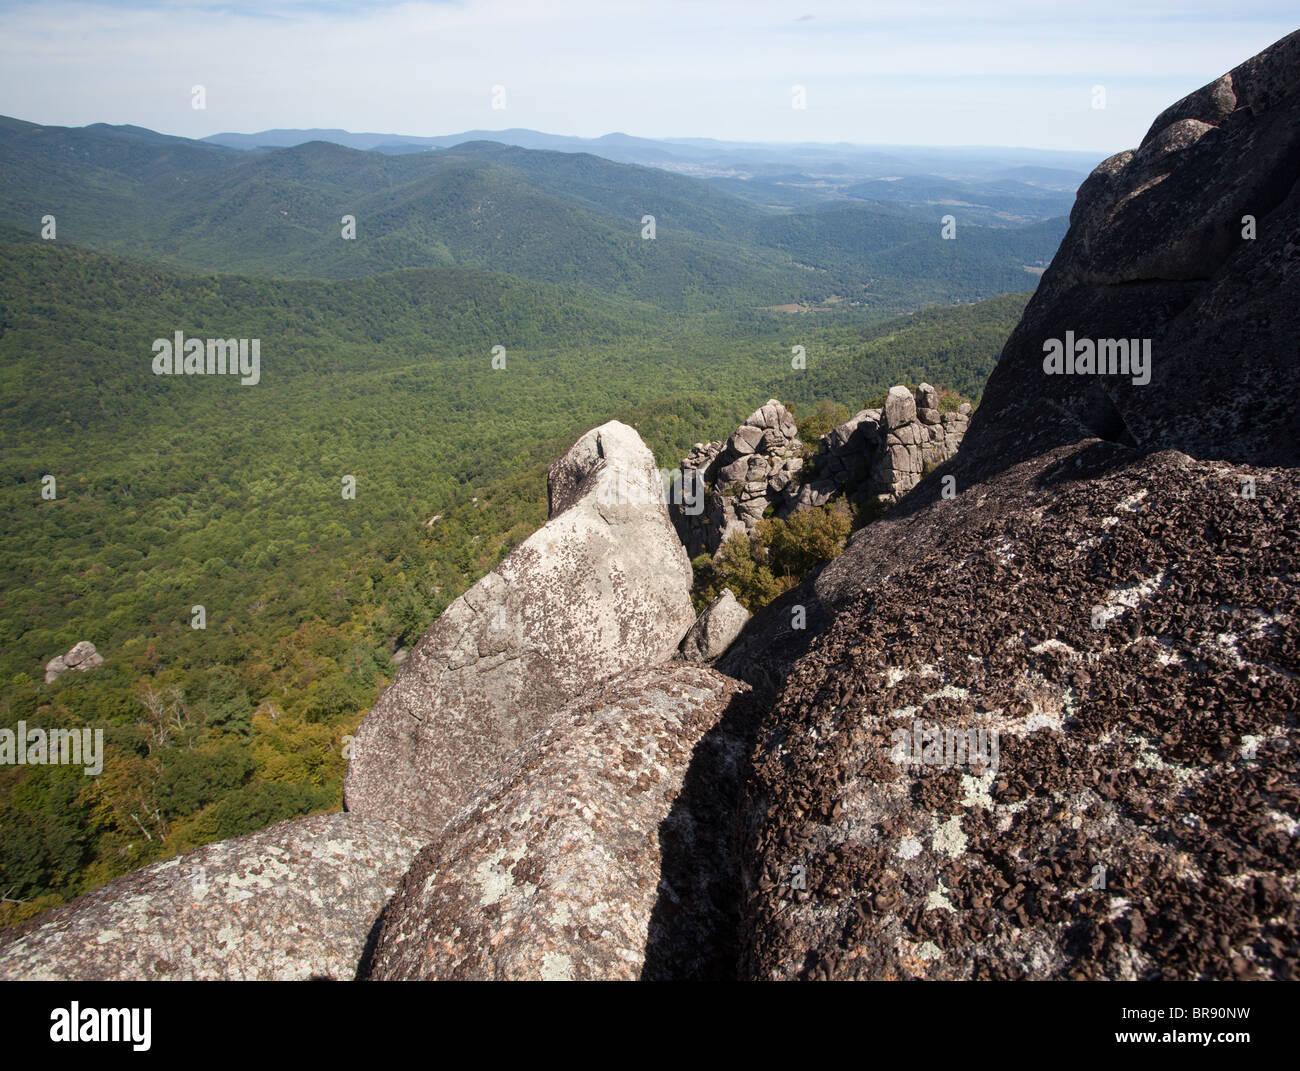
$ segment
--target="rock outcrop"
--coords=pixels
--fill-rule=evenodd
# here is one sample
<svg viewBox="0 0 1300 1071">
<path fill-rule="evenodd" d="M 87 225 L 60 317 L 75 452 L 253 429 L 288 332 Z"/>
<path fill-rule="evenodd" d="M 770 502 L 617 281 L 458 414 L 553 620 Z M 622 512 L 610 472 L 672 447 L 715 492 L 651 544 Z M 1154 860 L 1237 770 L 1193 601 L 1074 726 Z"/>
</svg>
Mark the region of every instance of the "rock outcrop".
<svg viewBox="0 0 1300 1071">
<path fill-rule="evenodd" d="M 736 906 L 734 819 L 753 713 L 746 686 L 703 667 L 677 661 L 619 678 L 553 716 L 547 728 L 528 741 L 417 858 L 384 917 L 368 976 L 378 979 L 629 979 L 641 977 L 716 978 L 734 975 Z"/>
<path fill-rule="evenodd" d="M 786 517 L 799 510 L 820 507 L 842 491 L 855 505 L 870 500 L 881 506 L 891 506 L 916 485 L 924 473 L 955 456 L 969 423 L 970 403 L 963 403 L 956 412 L 939 412 L 937 390 L 922 383 L 915 398 L 906 386 L 892 387 L 883 410 L 864 409 L 822 437 L 811 463 L 806 462 L 793 417 L 775 398 L 750 415 L 727 442 L 697 443 L 681 464 L 682 501 L 670 503 L 670 515 L 691 559 L 705 553 L 715 554 L 733 533 L 751 534 L 763 516 Z"/>
<path fill-rule="evenodd" d="M 354 742 L 345 784 L 346 809 L 436 832 L 511 752 L 541 728 L 566 702 L 627 670 L 653 665 L 671 657 L 695 617 L 690 600 L 692 568 L 667 516 L 662 483 L 652 455 L 631 427 L 613 421 L 585 434 L 550 470 L 550 519 L 485 577 L 452 603 L 409 653 L 391 686 L 364 720 Z"/>
<path fill-rule="evenodd" d="M 104 660 L 90 641 L 79 641 L 65 655 L 57 656 L 45 665 L 44 683 L 48 684 L 53 682 L 62 674 L 74 668 L 80 671 L 87 671 L 103 664 Z"/>
<path fill-rule="evenodd" d="M 1297 411 L 1290 401 L 1300 280 L 1300 34 L 1296 34 L 1165 112 L 1137 150 L 1107 160 L 1081 188 L 1066 240 L 1003 352 L 959 454 L 946 468 L 959 493 L 949 501 L 926 479 L 887 517 L 861 531 L 812 584 L 836 620 L 791 670 L 779 700 L 760 727 L 748 800 L 742 974 L 763 978 L 1300 978 L 1300 741 L 1293 713 L 1300 698 L 1300 486 Z M 1044 358 L 1070 331 L 1074 339 L 1150 340 L 1151 364 L 1121 374 L 1053 373 Z M 1255 216 L 1256 238 L 1243 237 L 1243 215 Z"/>
<path fill-rule="evenodd" d="M 726 442 L 697 443 L 681 464 L 682 503 L 670 503 L 670 515 L 690 558 L 717 551 L 731 534 L 751 532 L 770 508 L 781 514 L 789 510 L 797 488 L 796 479 L 803 466 L 803 448 L 793 416 L 779 401 L 771 399 L 751 415 Z"/>
<path fill-rule="evenodd" d="M 379 915 L 422 843 L 421 838 L 389 822 L 333 813 L 283 822 L 253 834 L 216 843 L 129 874 L 0 935 L 0 979 L 53 980 L 283 980 L 355 977 Z"/>
<path fill-rule="evenodd" d="M 722 657 L 741 631 L 751 615 L 736 599 L 730 588 L 725 590 L 705 608 L 682 642 L 681 653 L 685 660 L 698 663 L 711 663 Z"/>
<path fill-rule="evenodd" d="M 850 502 L 871 501 L 880 506 L 891 506 L 916 486 L 924 474 L 956 455 L 969 424 L 970 403 L 962 403 L 956 412 L 939 412 L 937 390 L 923 382 L 915 395 L 902 384 L 890 389 L 883 409 L 865 409 L 821 438 L 812 469 L 816 475 L 799 489 L 793 509 L 822 506 L 841 490 L 847 491 Z"/>
<path fill-rule="evenodd" d="M 0 941 L 0 974 L 9 977 L 328 977 L 415 978 L 1300 979 L 1300 410 L 1292 402 L 1300 296 L 1300 32 L 1165 111 L 1136 150 L 1107 159 L 1081 187 L 1067 236 L 1005 348 L 966 433 L 966 413 L 940 414 L 931 388 L 900 389 L 827 435 L 808 481 L 793 421 L 773 400 L 725 442 L 698 446 L 683 466 L 707 481 L 706 522 L 665 509 L 654 461 L 631 429 L 612 423 L 587 434 L 550 470 L 551 519 L 433 624 L 359 732 L 346 788 L 351 814 L 299 820 L 145 869 L 18 928 Z M 744 624 L 724 600 L 713 604 L 671 661 L 691 620 L 687 547 L 711 550 L 764 515 L 817 504 L 818 480 L 894 507 L 853 536 L 843 554 Z"/>
</svg>

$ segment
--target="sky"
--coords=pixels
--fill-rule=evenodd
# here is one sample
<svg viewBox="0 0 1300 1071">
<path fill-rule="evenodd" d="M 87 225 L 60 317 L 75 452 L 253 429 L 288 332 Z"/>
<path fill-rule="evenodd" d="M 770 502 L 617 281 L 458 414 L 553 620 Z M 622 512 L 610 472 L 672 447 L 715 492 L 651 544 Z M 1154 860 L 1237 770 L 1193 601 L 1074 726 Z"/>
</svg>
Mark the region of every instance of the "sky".
<svg viewBox="0 0 1300 1071">
<path fill-rule="evenodd" d="M 616 131 L 647 137 L 711 137 L 725 140 L 915 145 L 983 145 L 1113 152 L 1136 145 L 1159 111 L 1297 28 L 1296 0 L 1234 0 L 1234 4 L 1128 0 L 697 0 L 465 0 L 441 2 L 294 0 L 228 4 L 168 0 L 0 2 L 0 114 L 49 125 L 132 124 L 182 136 L 317 127 L 414 135 L 519 127 L 589 138 Z"/>
</svg>

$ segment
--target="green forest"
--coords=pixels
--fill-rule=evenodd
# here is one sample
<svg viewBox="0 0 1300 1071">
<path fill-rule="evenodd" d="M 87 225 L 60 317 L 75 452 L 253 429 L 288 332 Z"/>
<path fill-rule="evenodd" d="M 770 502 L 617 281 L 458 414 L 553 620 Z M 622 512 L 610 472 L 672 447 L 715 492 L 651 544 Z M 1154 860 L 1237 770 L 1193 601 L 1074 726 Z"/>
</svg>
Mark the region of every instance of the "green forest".
<svg viewBox="0 0 1300 1071">
<path fill-rule="evenodd" d="M 763 309 L 759 299 L 818 296 L 781 288 L 783 256 L 820 241 L 824 273 L 883 280 L 907 253 L 911 223 L 872 248 L 864 233 L 808 221 L 783 227 L 752 218 L 739 233 L 728 194 L 691 200 L 677 178 L 663 176 L 702 245 L 726 270 L 711 279 L 708 258 L 641 276 L 643 286 L 593 287 L 593 272 L 556 270 L 567 246 L 549 248 L 550 270 L 493 270 L 453 251 L 448 262 L 375 253 L 368 269 L 345 279 L 267 270 L 282 251 L 264 237 L 236 274 L 223 273 L 248 236 L 187 255 L 204 268 L 181 269 L 143 233 L 128 257 L 87 246 L 129 244 L 123 220 L 146 214 L 116 160 L 116 178 L 99 183 L 101 196 L 123 202 L 116 238 L 80 244 L 10 224 L 0 229 L 0 729 L 103 727 L 106 759 L 98 777 L 71 766 L 0 765 L 0 926 L 16 923 L 142 865 L 290 817 L 340 807 L 347 739 L 396 671 L 394 656 L 414 643 L 443 608 L 546 519 L 546 467 L 587 429 L 614 418 L 635 426 L 664 468 L 675 467 L 694 442 L 724 437 L 770 396 L 788 403 L 813 442 L 831 415 L 853 413 L 896 383 L 930 382 L 976 400 L 1029 293 L 928 308 L 933 288 L 871 283 L 894 296 L 877 304 L 842 301 L 802 315 Z M 754 548 L 738 548 L 700 579 L 700 594 L 728 580 L 756 607 L 842 543 L 849 522 L 835 509 L 762 532 L 781 576 L 739 575 Z M 560 163 L 496 145 L 461 154 L 536 178 L 509 188 L 552 195 L 563 185 L 572 210 L 637 197 L 619 189 L 607 161 Z M 154 375 L 152 342 L 174 335 L 260 340 L 260 382 L 244 386 L 235 375 Z M 315 147 L 314 183 L 356 182 L 355 170 L 409 167 L 402 158 Z M 105 664 L 44 683 L 44 664 L 84 639 L 95 644 Z M 1005 290 L 1033 277 L 988 275 L 973 265 L 974 289 Z M 731 242 L 776 271 L 770 277 L 724 255 Z M 9 158 L 10 201 L 35 181 Z M 297 175 L 302 159 L 257 155 Z M 192 165 L 229 180 L 229 160 Z M 793 348 L 804 347 L 807 368 L 792 367 Z M 398 227 L 394 249 L 412 235 Z"/>
</svg>

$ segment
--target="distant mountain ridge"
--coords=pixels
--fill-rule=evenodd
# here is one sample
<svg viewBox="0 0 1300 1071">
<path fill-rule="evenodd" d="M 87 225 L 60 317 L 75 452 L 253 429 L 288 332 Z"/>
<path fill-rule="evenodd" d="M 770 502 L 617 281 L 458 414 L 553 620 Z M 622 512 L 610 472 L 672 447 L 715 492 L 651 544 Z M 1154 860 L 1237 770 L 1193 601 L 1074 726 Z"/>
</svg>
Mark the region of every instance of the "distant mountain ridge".
<svg viewBox="0 0 1300 1071">
<path fill-rule="evenodd" d="M 1076 188 L 1102 157 L 1094 153 L 993 147 L 932 147 L 822 143 L 758 143 L 699 138 L 645 138 L 617 132 L 590 139 L 511 127 L 496 131 L 480 129 L 435 137 L 353 132 L 336 129 L 278 129 L 249 134 L 221 133 L 202 140 L 242 151 L 290 147 L 320 140 L 362 150 L 399 154 L 442 150 L 477 141 L 490 141 L 526 149 L 589 153 L 616 162 L 650 166 L 707 179 L 741 196 L 766 204 L 798 206 L 848 198 L 874 199 L 853 189 L 854 184 L 876 180 L 941 180 L 953 187 L 952 203 L 964 206 L 971 221 L 1004 225 L 1067 214 Z M 888 199 L 917 207 L 932 203 L 928 197 L 904 198 L 895 190 Z M 1018 195 L 1030 204 L 1007 211 Z"/>
<path fill-rule="evenodd" d="M 60 128 L 0 118 L 0 223 L 33 235 L 47 215 L 56 218 L 58 241 L 191 270 L 287 277 L 348 278 L 407 268 L 449 266 L 501 271 L 542 282 L 583 287 L 672 308 L 857 305 L 888 312 L 982 300 L 1033 285 L 1027 267 L 1046 265 L 1065 230 L 1069 195 L 1027 186 L 1015 212 L 988 205 L 984 212 L 1029 218 L 1041 215 L 1046 195 L 1059 212 L 1028 227 L 983 226 L 978 208 L 849 200 L 773 208 L 761 183 L 743 195 L 687 174 L 606 159 L 595 154 L 470 141 L 433 152 L 383 153 L 317 140 L 289 147 L 248 152 L 131 127 Z M 941 218 L 954 211 L 961 223 L 958 241 L 941 240 Z M 357 240 L 341 244 L 344 216 L 355 219 Z"/>
</svg>

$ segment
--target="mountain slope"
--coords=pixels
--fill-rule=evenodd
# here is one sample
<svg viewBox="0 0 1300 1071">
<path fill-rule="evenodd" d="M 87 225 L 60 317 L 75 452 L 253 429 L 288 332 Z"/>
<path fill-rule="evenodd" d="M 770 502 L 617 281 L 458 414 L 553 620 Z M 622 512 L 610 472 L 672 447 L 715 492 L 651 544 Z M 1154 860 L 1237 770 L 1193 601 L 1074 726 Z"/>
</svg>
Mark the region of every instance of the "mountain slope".
<svg viewBox="0 0 1300 1071">
<path fill-rule="evenodd" d="M 910 219 L 867 205 L 845 207 L 826 219 L 786 216 L 695 179 L 588 155 L 534 150 L 477 142 L 438 152 L 394 156 L 314 142 L 278 150 L 246 153 L 127 128 L 46 129 L 8 119 L 0 127 L 0 222 L 36 234 L 45 215 L 57 218 L 59 240 L 191 269 L 297 277 L 347 278 L 404 268 L 443 265 L 502 271 L 543 282 L 571 284 L 679 310 L 844 301 L 888 311 L 973 300 L 1019 289 L 1032 280 L 1021 266 L 1042 261 L 1051 229 L 987 231 L 971 222 L 957 244 L 941 240 L 937 220 Z M 343 216 L 355 218 L 356 240 L 343 238 Z M 643 238 L 643 217 L 655 217 L 654 240 Z M 956 272 L 944 269 L 945 256 L 960 262 Z M 867 249 L 887 258 L 873 264 Z"/>
</svg>

